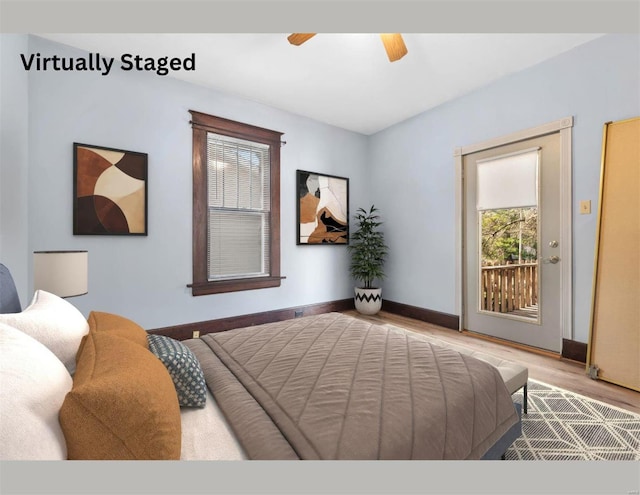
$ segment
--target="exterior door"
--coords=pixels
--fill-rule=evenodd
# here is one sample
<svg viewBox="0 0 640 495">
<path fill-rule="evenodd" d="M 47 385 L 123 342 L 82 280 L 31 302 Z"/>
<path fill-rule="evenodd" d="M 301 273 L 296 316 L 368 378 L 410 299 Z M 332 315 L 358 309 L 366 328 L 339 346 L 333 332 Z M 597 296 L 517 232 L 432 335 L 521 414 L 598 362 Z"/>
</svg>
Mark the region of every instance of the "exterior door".
<svg viewBox="0 0 640 495">
<path fill-rule="evenodd" d="M 562 279 L 561 212 L 561 141 L 559 131 L 548 134 L 463 155 L 463 315 L 464 328 L 471 331 L 555 352 L 561 352 L 563 334 Z"/>
</svg>

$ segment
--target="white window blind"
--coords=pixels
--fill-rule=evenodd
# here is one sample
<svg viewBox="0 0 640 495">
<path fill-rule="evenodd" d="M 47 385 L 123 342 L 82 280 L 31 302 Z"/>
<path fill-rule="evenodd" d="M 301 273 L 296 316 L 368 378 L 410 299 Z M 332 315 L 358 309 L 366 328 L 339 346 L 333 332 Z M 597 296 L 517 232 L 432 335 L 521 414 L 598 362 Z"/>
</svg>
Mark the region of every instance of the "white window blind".
<svg viewBox="0 0 640 495">
<path fill-rule="evenodd" d="M 208 254 L 209 280 L 218 280 L 265 276 L 269 276 L 270 190 L 270 152 L 269 145 L 239 139 L 208 132 L 207 139 L 208 228 Z"/>
<path fill-rule="evenodd" d="M 538 174 L 539 148 L 534 148 L 511 154 L 477 161 L 477 210 L 487 210 L 503 208 L 534 207 L 538 205 Z"/>
</svg>

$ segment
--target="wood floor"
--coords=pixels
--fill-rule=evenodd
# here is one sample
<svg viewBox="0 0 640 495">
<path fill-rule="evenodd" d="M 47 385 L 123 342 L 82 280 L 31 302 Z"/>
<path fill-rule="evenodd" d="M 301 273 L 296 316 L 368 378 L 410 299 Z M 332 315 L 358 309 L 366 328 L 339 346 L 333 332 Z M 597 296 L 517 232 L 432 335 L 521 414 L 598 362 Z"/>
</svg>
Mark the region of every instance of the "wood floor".
<svg viewBox="0 0 640 495">
<path fill-rule="evenodd" d="M 590 379 L 585 372 L 585 364 L 562 358 L 554 353 L 513 345 L 508 345 L 467 332 L 460 332 L 421 321 L 382 311 L 375 316 L 364 316 L 353 310 L 343 312 L 378 324 L 390 324 L 435 337 L 439 339 L 463 345 L 510 360 L 526 364 L 529 371 L 529 378 L 562 388 L 640 414 L 640 392 L 638 392 L 603 381 Z"/>
</svg>

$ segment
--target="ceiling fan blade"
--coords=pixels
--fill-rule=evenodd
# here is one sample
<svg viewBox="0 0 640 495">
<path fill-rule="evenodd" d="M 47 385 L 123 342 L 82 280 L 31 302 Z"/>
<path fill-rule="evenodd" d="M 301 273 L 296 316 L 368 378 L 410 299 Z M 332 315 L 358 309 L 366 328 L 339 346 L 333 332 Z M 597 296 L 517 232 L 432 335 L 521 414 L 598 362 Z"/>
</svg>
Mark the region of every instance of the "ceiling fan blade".
<svg viewBox="0 0 640 495">
<path fill-rule="evenodd" d="M 302 44 L 307 41 L 314 36 L 315 36 L 316 33 L 294 33 L 290 35 L 289 35 L 287 39 L 292 44 L 298 46 Z"/>
<path fill-rule="evenodd" d="M 385 33 L 380 35 L 389 59 L 391 63 L 400 59 L 409 52 L 408 51 L 402 38 L 401 34 L 395 33 Z"/>
</svg>

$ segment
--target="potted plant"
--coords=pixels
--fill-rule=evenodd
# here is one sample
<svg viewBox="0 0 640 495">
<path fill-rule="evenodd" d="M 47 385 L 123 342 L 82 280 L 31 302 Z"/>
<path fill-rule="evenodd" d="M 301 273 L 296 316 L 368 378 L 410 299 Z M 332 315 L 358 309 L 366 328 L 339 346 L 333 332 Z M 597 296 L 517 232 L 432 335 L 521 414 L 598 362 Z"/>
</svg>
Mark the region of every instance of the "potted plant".
<svg viewBox="0 0 640 495">
<path fill-rule="evenodd" d="M 383 268 L 387 257 L 388 249 L 384 241 L 384 233 L 379 230 L 382 223 L 378 214 L 378 210 L 373 204 L 368 211 L 362 208 L 358 209 L 354 217 L 357 222 L 357 230 L 352 234 L 348 248 L 351 255 L 350 273 L 355 280 L 363 283 L 355 288 L 355 309 L 362 314 L 369 315 L 375 314 L 381 309 L 382 303 L 381 288 L 372 285 L 375 280 L 381 281 L 385 276 Z"/>
</svg>

